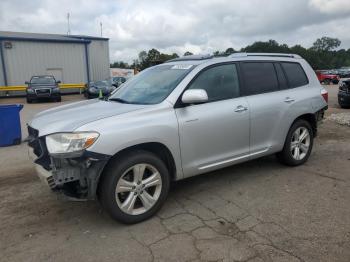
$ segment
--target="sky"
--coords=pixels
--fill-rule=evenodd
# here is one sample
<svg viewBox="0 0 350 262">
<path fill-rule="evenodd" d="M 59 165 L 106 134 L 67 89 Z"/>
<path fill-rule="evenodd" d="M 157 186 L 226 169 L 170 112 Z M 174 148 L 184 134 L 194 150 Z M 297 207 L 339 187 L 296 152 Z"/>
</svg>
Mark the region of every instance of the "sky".
<svg viewBox="0 0 350 262">
<path fill-rule="evenodd" d="M 256 41 L 265 41 L 272 39 L 291 45 L 300 44 L 309 48 L 315 40 L 323 36 L 336 37 L 342 41 L 341 48 L 350 49 L 350 0 L 172 0 L 39 0 L 0 0 L 0 31 L 16 31 L 23 32 L 67 34 L 67 13 L 70 12 L 70 20 L 71 34 L 82 34 L 96 36 L 100 36 L 100 22 L 103 26 L 102 35 L 110 39 L 110 60 L 131 62 L 136 59 L 140 51 L 155 48 L 164 53 L 176 53 L 181 56 L 186 50 L 195 53 L 211 53 L 217 50 L 224 51 L 230 46 L 237 50 Z"/>
</svg>

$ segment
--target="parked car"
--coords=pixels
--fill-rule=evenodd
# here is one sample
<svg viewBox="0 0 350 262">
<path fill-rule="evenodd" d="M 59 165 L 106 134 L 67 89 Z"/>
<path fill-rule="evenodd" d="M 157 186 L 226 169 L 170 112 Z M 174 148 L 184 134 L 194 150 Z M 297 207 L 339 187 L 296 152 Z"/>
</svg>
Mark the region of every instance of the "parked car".
<svg viewBox="0 0 350 262">
<path fill-rule="evenodd" d="M 344 79 L 339 82 L 338 100 L 340 107 L 345 108 L 349 108 L 350 106 L 350 78 L 348 79 Z"/>
<path fill-rule="evenodd" d="M 320 83 L 327 85 L 331 84 L 338 84 L 340 77 L 338 75 L 329 73 L 330 72 L 324 71 L 318 71 L 320 70 L 316 71 L 316 74 Z"/>
<path fill-rule="evenodd" d="M 95 82 L 90 82 L 85 89 L 84 95 L 85 93 L 85 95 L 88 99 L 100 97 L 100 92 L 104 98 L 110 95 L 115 89 L 115 88 L 110 82 L 106 81 L 97 81 Z"/>
<path fill-rule="evenodd" d="M 126 82 L 128 80 L 124 77 L 118 76 L 116 77 L 111 77 L 112 85 L 116 87 L 118 87 L 122 84 Z"/>
<path fill-rule="evenodd" d="M 36 100 L 43 99 L 50 99 L 59 102 L 61 101 L 61 97 L 59 85 L 60 81 L 56 81 L 54 77 L 50 75 L 43 75 L 39 76 L 32 76 L 30 81 L 25 83 L 27 86 L 26 91 L 26 95 L 27 103 L 31 103 Z"/>
<path fill-rule="evenodd" d="M 338 72 L 338 76 L 341 78 L 350 78 L 350 70 L 348 69 L 339 69 Z"/>
<path fill-rule="evenodd" d="M 290 166 L 297 166 L 306 162 L 311 154 L 314 138 L 317 134 L 318 121 L 322 119 L 327 106 L 328 93 L 320 84 L 314 72 L 307 62 L 297 55 L 277 54 L 253 54 L 246 53 L 216 58 L 206 56 L 186 56 L 146 69 L 125 83 L 106 100 L 93 100 L 60 107 L 39 113 L 28 125 L 29 137 L 29 146 L 33 148 L 36 166 L 39 175 L 55 191 L 60 190 L 79 199 L 95 199 L 97 195 L 103 206 L 113 218 L 125 223 L 136 223 L 148 218 L 160 209 L 169 192 L 170 182 L 201 174 L 267 155 L 276 154 L 281 162 Z"/>
</svg>

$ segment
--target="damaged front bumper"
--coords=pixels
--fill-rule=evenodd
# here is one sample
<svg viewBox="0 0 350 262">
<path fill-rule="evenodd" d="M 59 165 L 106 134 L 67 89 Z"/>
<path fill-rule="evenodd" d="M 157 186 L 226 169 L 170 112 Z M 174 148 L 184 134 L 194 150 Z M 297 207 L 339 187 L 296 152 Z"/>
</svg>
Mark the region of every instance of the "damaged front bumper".
<svg viewBox="0 0 350 262">
<path fill-rule="evenodd" d="M 101 174 L 110 157 L 109 155 L 100 154 L 88 151 L 84 151 L 79 154 L 69 154 L 62 156 L 50 156 L 46 147 L 44 138 L 35 136 L 35 131 L 29 129 L 28 145 L 31 147 L 30 152 L 31 158 L 34 159 L 35 167 L 39 178 L 54 191 L 60 191 L 71 198 L 84 199 L 95 199 L 97 190 L 98 182 Z"/>
</svg>

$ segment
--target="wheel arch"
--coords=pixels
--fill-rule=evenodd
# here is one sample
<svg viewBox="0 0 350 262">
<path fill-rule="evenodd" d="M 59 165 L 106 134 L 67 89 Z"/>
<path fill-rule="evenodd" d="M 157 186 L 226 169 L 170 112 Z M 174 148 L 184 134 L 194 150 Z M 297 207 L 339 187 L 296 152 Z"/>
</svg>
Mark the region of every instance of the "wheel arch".
<svg viewBox="0 0 350 262">
<path fill-rule="evenodd" d="M 301 115 L 296 118 L 295 119 L 290 126 L 290 128 L 288 130 L 292 127 L 295 122 L 299 120 L 304 120 L 310 123 L 310 124 L 312 128 L 313 136 L 316 137 L 317 135 L 317 117 L 315 113 L 306 113 Z"/>
<path fill-rule="evenodd" d="M 164 162 L 168 169 L 170 174 L 170 180 L 172 181 L 177 180 L 177 169 L 175 160 L 173 155 L 168 147 L 162 143 L 158 142 L 146 142 L 130 146 L 120 150 L 111 157 L 106 164 L 103 169 L 97 183 L 97 194 L 99 190 L 100 183 L 108 167 L 112 162 L 117 161 L 118 158 L 127 153 L 134 151 L 147 151 L 154 154 L 160 158 Z"/>
</svg>

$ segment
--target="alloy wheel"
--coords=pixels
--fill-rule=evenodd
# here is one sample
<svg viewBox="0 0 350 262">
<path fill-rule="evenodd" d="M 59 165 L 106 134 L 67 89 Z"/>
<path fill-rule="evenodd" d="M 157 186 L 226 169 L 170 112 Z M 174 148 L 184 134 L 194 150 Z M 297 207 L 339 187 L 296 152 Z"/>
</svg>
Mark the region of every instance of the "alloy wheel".
<svg viewBox="0 0 350 262">
<path fill-rule="evenodd" d="M 145 163 L 141 163 L 133 166 L 126 170 L 119 179 L 116 187 L 115 194 L 117 204 L 120 209 L 125 213 L 132 215 L 139 215 L 144 213 L 151 209 L 155 204 L 159 198 L 161 193 L 162 187 L 162 180 L 161 176 L 159 172 L 154 166 Z"/>
<path fill-rule="evenodd" d="M 291 142 L 291 146 L 290 148 L 292 156 L 295 160 L 301 160 L 305 158 L 308 153 L 310 146 L 310 135 L 309 130 L 305 127 L 298 127 L 294 132 L 292 136 Z"/>
</svg>

